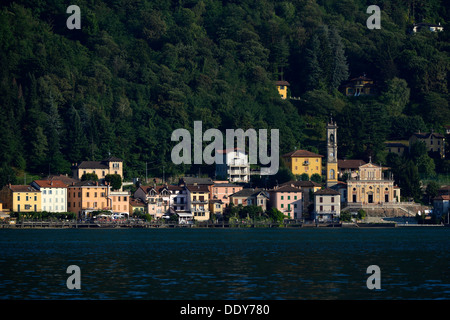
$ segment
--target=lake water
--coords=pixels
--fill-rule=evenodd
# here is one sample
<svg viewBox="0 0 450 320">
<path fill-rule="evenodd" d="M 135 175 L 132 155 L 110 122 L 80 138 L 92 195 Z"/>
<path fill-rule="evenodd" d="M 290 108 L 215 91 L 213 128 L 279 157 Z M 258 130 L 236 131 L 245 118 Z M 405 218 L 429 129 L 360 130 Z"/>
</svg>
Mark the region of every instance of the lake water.
<svg viewBox="0 0 450 320">
<path fill-rule="evenodd" d="M 147 299 L 170 300 L 285 299 L 289 300 L 334 299 L 450 299 L 450 228 L 430 227 L 404 227 L 400 228 L 372 229 L 322 228 L 300 229 L 135 229 L 101 230 L 59 229 L 0 229 L 0 299 Z M 381 273 L 381 290 L 370 290 L 366 287 L 367 269 L 371 265 L 379 266 Z M 68 265 L 78 265 L 81 271 L 81 289 L 69 290 L 65 283 L 69 276 L 66 272 Z"/>
</svg>

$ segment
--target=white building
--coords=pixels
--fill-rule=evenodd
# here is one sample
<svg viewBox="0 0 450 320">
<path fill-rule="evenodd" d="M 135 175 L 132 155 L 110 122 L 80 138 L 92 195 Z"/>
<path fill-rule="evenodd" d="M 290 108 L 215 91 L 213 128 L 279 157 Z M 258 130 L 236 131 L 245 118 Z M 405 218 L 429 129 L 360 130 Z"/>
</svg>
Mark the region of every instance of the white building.
<svg viewBox="0 0 450 320">
<path fill-rule="evenodd" d="M 67 185 L 62 182 L 58 180 L 35 180 L 30 184 L 35 188 L 41 191 L 41 205 L 42 211 L 53 212 L 67 212 Z"/>
<path fill-rule="evenodd" d="M 316 221 L 331 221 L 336 218 L 340 217 L 340 207 L 341 203 L 340 198 L 340 193 L 334 190 L 329 188 L 325 188 L 317 191 L 314 194 L 314 215 Z"/>
<path fill-rule="evenodd" d="M 242 150 L 238 148 L 232 149 L 217 150 L 216 161 L 216 177 L 226 179 L 230 182 L 234 183 L 241 182 L 249 182 L 250 178 L 250 165 L 248 161 L 248 155 Z M 217 158 L 222 157 L 222 164 L 218 163 Z"/>
</svg>

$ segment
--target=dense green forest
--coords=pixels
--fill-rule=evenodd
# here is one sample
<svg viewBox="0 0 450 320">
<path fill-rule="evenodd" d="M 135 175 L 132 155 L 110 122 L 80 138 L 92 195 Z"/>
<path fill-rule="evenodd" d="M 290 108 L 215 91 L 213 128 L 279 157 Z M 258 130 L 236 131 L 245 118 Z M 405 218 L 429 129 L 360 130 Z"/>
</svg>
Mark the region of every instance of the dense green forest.
<svg viewBox="0 0 450 320">
<path fill-rule="evenodd" d="M 211 173 L 214 166 L 174 166 L 169 155 L 175 143 L 169 140 L 174 129 L 181 128 L 193 129 L 194 120 L 203 120 L 203 128 L 280 129 L 280 155 L 300 147 L 325 154 L 325 123 L 331 114 L 338 123 L 339 157 L 363 159 L 400 166 L 409 161 L 419 170 L 430 175 L 449 172 L 448 160 L 425 158 L 423 167 L 417 165 L 417 158 L 400 161 L 385 154 L 383 143 L 387 140 L 404 140 L 417 130 L 443 132 L 443 126 L 450 123 L 449 91 L 450 49 L 450 4 L 442 0 L 335 0 L 298 0 L 286 1 L 264 0 L 223 1 L 215 0 L 129 0 L 107 1 L 81 0 L 76 3 L 81 9 L 81 30 L 69 30 L 66 26 L 68 2 L 59 0 L 37 1 L 3 1 L 0 13 L 0 163 L 0 183 L 14 182 L 24 171 L 32 174 L 69 173 L 71 164 L 85 160 L 99 160 L 111 154 L 125 159 L 125 179 L 145 176 L 146 162 L 149 175 L 162 176 L 163 166 L 166 176 L 192 172 Z M 378 83 L 380 94 L 375 97 L 346 97 L 338 89 L 342 81 L 365 74 Z M 374 4 L 381 8 L 381 30 L 366 28 L 367 7 Z M 422 31 L 414 34 L 408 31 L 414 22 L 440 23 L 444 28 L 443 32 Z M 282 78 L 290 82 L 290 95 L 301 99 L 282 101 L 273 82 Z"/>
</svg>

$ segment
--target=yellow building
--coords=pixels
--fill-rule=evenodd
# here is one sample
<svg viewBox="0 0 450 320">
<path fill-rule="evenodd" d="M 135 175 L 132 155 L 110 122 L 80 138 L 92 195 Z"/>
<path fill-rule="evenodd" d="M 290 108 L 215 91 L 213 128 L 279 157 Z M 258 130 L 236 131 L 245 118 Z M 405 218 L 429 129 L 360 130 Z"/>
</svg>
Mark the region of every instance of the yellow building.
<svg viewBox="0 0 450 320">
<path fill-rule="evenodd" d="M 439 154 L 441 158 L 445 158 L 445 137 L 442 135 L 438 133 L 433 132 L 429 133 L 424 133 L 418 132 L 420 133 L 415 133 L 410 137 L 409 142 L 409 148 L 415 142 L 420 141 L 425 143 L 427 151 L 432 152 L 434 152 Z"/>
<path fill-rule="evenodd" d="M 123 160 L 116 157 L 110 157 L 106 159 L 101 161 L 83 161 L 78 164 L 74 164 L 72 168 L 73 178 L 81 180 L 83 174 L 92 173 L 96 174 L 98 178 L 103 183 L 106 175 L 111 174 L 116 174 L 120 175 L 123 181 Z"/>
<path fill-rule="evenodd" d="M 3 188 L 0 192 L 0 199 L 3 203 L 3 209 L 12 212 L 36 212 L 41 211 L 41 192 L 38 190 L 28 185 L 13 185 L 9 184 Z"/>
<path fill-rule="evenodd" d="M 310 178 L 314 174 L 322 175 L 322 160 L 323 156 L 306 150 L 297 150 L 286 154 L 285 153 L 282 157 L 286 165 L 291 171 L 295 175 L 300 175 L 304 173 L 308 174 Z"/>
<path fill-rule="evenodd" d="M 214 217 L 222 215 L 225 206 L 222 200 L 216 199 L 209 201 L 209 206 L 210 214 Z"/>
<path fill-rule="evenodd" d="M 199 185 L 196 184 L 192 185 L 187 185 L 186 188 L 188 197 L 187 202 L 188 200 L 188 208 L 190 205 L 190 210 L 195 220 L 202 221 L 209 220 L 210 216 L 209 203 L 209 198 L 210 190 L 208 185 Z"/>
<path fill-rule="evenodd" d="M 287 91 L 288 86 L 290 86 L 289 82 L 285 81 L 281 80 L 283 81 L 277 81 L 276 84 L 277 89 L 282 99 L 287 99 L 288 96 Z"/>
<path fill-rule="evenodd" d="M 372 95 L 373 95 L 377 93 L 376 89 L 376 85 L 375 85 L 373 80 L 364 75 L 359 77 L 355 78 L 349 80 L 346 84 L 342 85 L 343 90 L 345 95 L 348 96 Z"/>
</svg>

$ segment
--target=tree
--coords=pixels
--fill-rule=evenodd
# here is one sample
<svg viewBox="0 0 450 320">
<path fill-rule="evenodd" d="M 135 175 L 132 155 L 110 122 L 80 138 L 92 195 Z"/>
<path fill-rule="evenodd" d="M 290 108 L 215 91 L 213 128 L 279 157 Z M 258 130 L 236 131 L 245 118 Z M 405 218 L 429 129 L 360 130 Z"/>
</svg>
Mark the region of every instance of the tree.
<svg viewBox="0 0 450 320">
<path fill-rule="evenodd" d="M 309 181 L 309 175 L 306 173 L 302 173 L 299 178 L 299 181 Z"/>
<path fill-rule="evenodd" d="M 386 106 L 387 111 L 390 116 L 400 116 L 403 112 L 404 109 L 409 102 L 410 96 L 410 90 L 407 83 L 404 79 L 400 79 L 395 77 L 394 79 L 388 80 L 386 84 L 387 88 L 380 97 L 380 99 Z"/>
<path fill-rule="evenodd" d="M 320 46 L 319 37 L 315 34 L 311 38 L 307 49 L 306 50 L 306 59 L 305 57 L 306 65 L 306 75 L 307 73 L 306 82 L 306 86 L 307 90 L 319 89 L 322 78 L 322 70 L 319 62 Z"/>
<path fill-rule="evenodd" d="M 105 181 L 109 183 L 110 183 L 112 189 L 115 190 L 119 190 L 122 186 L 122 179 L 120 175 L 118 174 L 107 174 L 105 177 Z"/>
<path fill-rule="evenodd" d="M 283 213 L 277 209 L 272 207 L 272 208 L 267 211 L 267 212 L 269 219 L 270 219 L 275 222 L 281 222 L 283 221 L 285 217 Z"/>
<path fill-rule="evenodd" d="M 333 58 L 332 73 L 330 81 L 330 90 L 337 89 L 342 82 L 347 79 L 349 75 L 347 59 L 345 55 L 345 49 L 340 36 L 336 28 L 332 26 L 329 31 L 329 38 L 331 49 L 333 53 Z"/>
<path fill-rule="evenodd" d="M 318 183 L 322 183 L 322 176 L 320 174 L 316 173 L 312 175 L 311 176 L 311 181 Z"/>
<path fill-rule="evenodd" d="M 437 182 L 433 181 L 430 181 L 427 186 L 425 191 L 426 199 L 427 200 L 429 204 L 431 204 L 431 200 L 438 195 L 440 187 L 440 186 Z"/>
<path fill-rule="evenodd" d="M 93 173 L 86 173 L 82 175 L 81 180 L 82 181 L 98 181 L 98 177 L 97 174 Z"/>
</svg>

